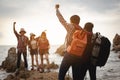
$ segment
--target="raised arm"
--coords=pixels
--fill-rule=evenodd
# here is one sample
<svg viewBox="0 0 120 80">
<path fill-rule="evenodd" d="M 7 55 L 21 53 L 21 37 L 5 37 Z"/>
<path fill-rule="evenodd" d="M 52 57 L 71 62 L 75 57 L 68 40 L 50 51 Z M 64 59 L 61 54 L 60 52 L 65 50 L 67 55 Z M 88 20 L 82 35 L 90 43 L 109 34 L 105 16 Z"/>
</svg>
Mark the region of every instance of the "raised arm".
<svg viewBox="0 0 120 80">
<path fill-rule="evenodd" d="M 15 26 L 16 22 L 13 22 L 13 30 L 15 33 L 16 29 L 15 31 Z"/>
<path fill-rule="evenodd" d="M 15 26 L 16 22 L 13 22 L 13 29 L 14 33 L 16 36 L 17 38 L 19 34 L 17 32 L 15 28 Z"/>
<path fill-rule="evenodd" d="M 60 22 L 65 28 L 67 30 L 68 30 L 67 27 L 68 24 L 63 17 L 59 10 L 59 4 L 56 4 L 56 6 L 55 4 L 56 14 Z"/>
</svg>

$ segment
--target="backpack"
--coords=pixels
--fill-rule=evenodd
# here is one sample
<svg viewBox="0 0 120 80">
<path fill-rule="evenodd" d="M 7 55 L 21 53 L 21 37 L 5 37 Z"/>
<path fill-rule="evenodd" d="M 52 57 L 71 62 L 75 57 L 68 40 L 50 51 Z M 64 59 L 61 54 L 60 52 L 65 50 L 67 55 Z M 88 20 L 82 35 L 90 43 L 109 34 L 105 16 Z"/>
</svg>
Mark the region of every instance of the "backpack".
<svg viewBox="0 0 120 80">
<path fill-rule="evenodd" d="M 74 55 L 78 56 L 82 56 L 86 48 L 87 44 L 87 38 L 88 32 L 82 29 L 78 30 L 77 30 L 73 33 L 72 40 L 71 44 L 67 47 L 67 52 Z"/>
<path fill-rule="evenodd" d="M 101 67 L 105 65 L 108 59 L 110 52 L 110 48 L 111 44 L 108 38 L 104 36 L 101 36 L 100 33 L 95 33 L 97 34 L 93 35 L 92 39 L 93 43 L 92 41 L 93 46 L 91 58 L 91 63 L 96 66 L 100 66 Z"/>
</svg>

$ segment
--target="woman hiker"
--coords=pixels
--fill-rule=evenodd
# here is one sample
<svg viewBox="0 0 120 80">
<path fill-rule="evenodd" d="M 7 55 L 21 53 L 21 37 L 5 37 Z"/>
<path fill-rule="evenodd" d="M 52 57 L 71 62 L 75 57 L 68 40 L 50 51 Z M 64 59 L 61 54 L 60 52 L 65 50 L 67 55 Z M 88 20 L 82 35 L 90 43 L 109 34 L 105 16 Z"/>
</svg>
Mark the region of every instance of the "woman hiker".
<svg viewBox="0 0 120 80">
<path fill-rule="evenodd" d="M 44 67 L 43 58 L 44 60 L 43 56 L 45 55 L 45 58 L 47 62 L 47 65 L 51 64 L 49 62 L 49 52 L 50 46 L 48 38 L 47 40 L 46 32 L 44 30 L 41 34 L 41 35 L 38 39 L 38 45 L 39 51 L 41 62 L 41 72 L 40 70 L 41 73 L 45 71 L 44 70 L 43 65 Z M 47 72 L 50 72 L 50 70 L 48 66 Z"/>
<path fill-rule="evenodd" d="M 31 57 L 32 61 L 32 66 L 31 70 L 34 70 L 34 65 L 35 67 L 34 60 L 36 61 L 37 70 L 39 71 L 38 57 L 38 45 L 36 37 L 35 39 L 35 34 L 34 33 L 30 33 L 29 47 Z M 34 57 L 35 57 L 35 58 L 34 59 Z"/>
</svg>

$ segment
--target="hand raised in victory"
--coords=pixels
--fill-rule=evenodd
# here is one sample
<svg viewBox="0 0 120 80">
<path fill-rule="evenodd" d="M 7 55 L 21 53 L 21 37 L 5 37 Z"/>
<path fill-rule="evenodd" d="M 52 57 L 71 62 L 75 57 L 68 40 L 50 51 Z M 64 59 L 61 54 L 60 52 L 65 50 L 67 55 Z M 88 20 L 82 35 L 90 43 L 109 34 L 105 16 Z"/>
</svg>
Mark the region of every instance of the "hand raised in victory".
<svg viewBox="0 0 120 80">
<path fill-rule="evenodd" d="M 13 22 L 14 26 L 16 23 L 17 22 Z"/>
<path fill-rule="evenodd" d="M 56 4 L 55 7 L 57 10 L 59 8 L 59 4 Z"/>
</svg>

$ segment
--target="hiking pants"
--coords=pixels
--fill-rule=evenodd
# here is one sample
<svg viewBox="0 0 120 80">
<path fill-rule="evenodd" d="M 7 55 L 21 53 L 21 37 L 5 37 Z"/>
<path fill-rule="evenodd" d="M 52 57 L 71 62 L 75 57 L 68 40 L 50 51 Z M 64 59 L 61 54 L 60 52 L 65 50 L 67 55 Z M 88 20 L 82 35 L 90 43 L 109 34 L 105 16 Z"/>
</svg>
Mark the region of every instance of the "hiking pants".
<svg viewBox="0 0 120 80">
<path fill-rule="evenodd" d="M 20 68 L 21 58 L 21 54 L 23 54 L 24 62 L 24 67 L 27 68 L 28 67 L 27 58 L 27 51 L 23 52 L 18 51 L 17 54 L 17 68 Z"/>
<path fill-rule="evenodd" d="M 71 65 L 72 67 L 72 74 L 73 80 L 80 80 L 80 75 L 79 77 L 80 70 L 79 65 L 80 67 L 80 61 L 81 63 L 80 57 L 72 55 L 66 52 L 63 59 L 61 64 L 60 67 L 59 71 L 58 80 L 65 80 L 65 77 L 67 72 Z"/>
<path fill-rule="evenodd" d="M 79 80 L 84 80 L 84 78 L 88 69 L 90 77 L 90 80 L 96 80 L 96 66 L 95 66 L 89 62 L 87 63 L 85 63 L 79 67 L 82 68 L 80 70 L 80 74 L 79 72 L 81 79 Z"/>
</svg>

